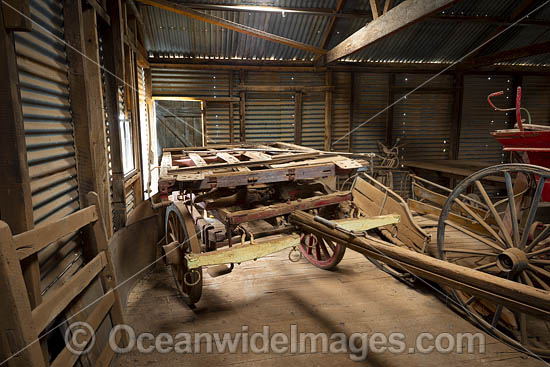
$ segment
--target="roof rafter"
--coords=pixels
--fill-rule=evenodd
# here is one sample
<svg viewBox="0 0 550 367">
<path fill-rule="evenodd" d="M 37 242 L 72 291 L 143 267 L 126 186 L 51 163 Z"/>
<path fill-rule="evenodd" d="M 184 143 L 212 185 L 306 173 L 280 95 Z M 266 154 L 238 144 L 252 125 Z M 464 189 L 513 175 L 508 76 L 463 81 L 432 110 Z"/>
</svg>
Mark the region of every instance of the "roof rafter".
<svg viewBox="0 0 550 367">
<path fill-rule="evenodd" d="M 393 4 L 393 0 L 386 0 L 384 5 L 383 14 L 385 14 L 392 8 Z"/>
<path fill-rule="evenodd" d="M 429 1 L 421 0 L 408 0 L 395 7 L 357 31 L 327 53 L 326 58 L 327 63 L 334 61 L 360 50 L 390 35 L 407 28 L 423 19 L 448 7 L 461 0 L 433 0 Z"/>
<path fill-rule="evenodd" d="M 241 24 L 208 14 L 192 9 L 188 7 L 172 1 L 162 0 L 137 0 L 138 2 L 155 7 L 173 12 L 187 16 L 191 18 L 215 25 L 241 33 L 271 41 L 319 55 L 325 54 L 327 50 L 314 46 L 296 41 Z"/>
<path fill-rule="evenodd" d="M 184 5 L 192 9 L 205 10 L 232 11 L 239 12 L 263 12 L 261 13 L 269 12 L 293 14 L 307 15 L 343 18 L 371 18 L 371 13 L 361 10 L 353 9 L 335 13 L 333 9 L 327 8 L 314 8 L 286 7 L 273 6 L 251 5 L 214 4 L 192 3 L 186 2 Z"/>
<path fill-rule="evenodd" d="M 373 19 L 377 19 L 379 17 L 378 2 L 377 0 L 370 0 L 371 11 L 373 16 Z"/>
</svg>

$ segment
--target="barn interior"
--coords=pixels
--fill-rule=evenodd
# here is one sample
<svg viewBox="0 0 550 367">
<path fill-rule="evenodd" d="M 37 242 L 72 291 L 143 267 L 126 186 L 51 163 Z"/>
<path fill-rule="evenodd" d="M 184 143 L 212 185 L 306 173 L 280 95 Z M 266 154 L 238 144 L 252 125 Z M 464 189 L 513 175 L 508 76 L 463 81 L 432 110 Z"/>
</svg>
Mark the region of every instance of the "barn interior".
<svg viewBox="0 0 550 367">
<path fill-rule="evenodd" d="M 0 239 L 0 366 L 169 366 L 173 365 L 316 366 L 550 366 L 550 0 L 0 0 L 0 92 Z"/>
</svg>

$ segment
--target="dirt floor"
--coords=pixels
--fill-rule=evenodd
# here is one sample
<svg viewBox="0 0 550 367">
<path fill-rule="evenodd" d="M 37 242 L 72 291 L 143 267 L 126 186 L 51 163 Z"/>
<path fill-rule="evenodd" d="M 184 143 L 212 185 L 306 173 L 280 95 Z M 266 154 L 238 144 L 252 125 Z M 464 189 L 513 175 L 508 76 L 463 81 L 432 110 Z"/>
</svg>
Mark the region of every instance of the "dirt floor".
<svg viewBox="0 0 550 367">
<path fill-rule="evenodd" d="M 408 349 L 414 347 L 417 335 L 428 332 L 436 336 L 442 333 L 476 333 L 480 331 L 450 310 L 425 287 L 412 288 L 379 270 L 359 254 L 349 250 L 336 271 L 325 271 L 315 268 L 304 260 L 292 264 L 288 259 L 288 252 L 284 251 L 266 258 L 238 266 L 233 273 L 213 279 L 205 273 L 203 297 L 194 310 L 190 309 L 179 299 L 171 274 L 163 267 L 148 275 L 137 284 L 130 296 L 127 311 L 127 322 L 135 328 L 136 333 L 149 332 L 156 336 L 161 333 L 170 333 L 178 342 L 178 333 L 208 332 L 212 333 L 241 332 L 246 324 L 249 335 L 263 331 L 264 325 L 270 327 L 269 333 L 283 332 L 290 338 L 292 324 L 296 325 L 297 333 L 366 333 L 370 334 L 399 332 L 405 335 L 406 348 L 403 353 L 369 352 L 366 361 L 359 362 L 351 361 L 349 353 L 311 353 L 311 348 L 306 348 L 305 353 L 244 353 L 241 345 L 235 353 L 217 353 L 215 345 L 212 353 L 205 352 L 205 341 L 200 345 L 202 353 L 141 353 L 134 351 L 117 356 L 114 366 L 206 366 L 235 365 L 258 366 L 383 366 L 499 366 L 541 366 L 542 362 L 514 351 L 486 334 L 485 353 L 479 353 L 479 346 L 474 354 L 452 352 L 448 353 L 422 353 Z M 434 345 L 434 341 L 425 340 L 424 346 Z M 256 345 L 261 349 L 262 341 L 256 340 Z"/>
</svg>

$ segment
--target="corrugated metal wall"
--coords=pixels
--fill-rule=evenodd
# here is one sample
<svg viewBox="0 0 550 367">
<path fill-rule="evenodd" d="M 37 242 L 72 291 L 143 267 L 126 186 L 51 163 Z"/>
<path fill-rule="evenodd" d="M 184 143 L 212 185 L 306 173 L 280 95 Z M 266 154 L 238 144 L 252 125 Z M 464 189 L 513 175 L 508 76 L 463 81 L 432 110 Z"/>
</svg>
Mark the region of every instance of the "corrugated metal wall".
<svg viewBox="0 0 550 367">
<path fill-rule="evenodd" d="M 295 98 L 293 92 L 279 93 L 267 93 L 247 92 L 245 110 L 246 114 L 245 121 L 246 139 L 250 142 L 257 142 L 269 140 L 278 140 L 288 142 L 294 142 L 294 118 Z M 208 97 L 229 97 L 229 85 L 231 78 L 233 84 L 231 97 L 239 97 L 240 72 L 230 72 L 164 69 L 152 68 L 153 96 Z M 302 139 L 304 145 L 316 148 L 323 148 L 324 130 L 324 93 L 305 93 L 303 98 Z M 250 85 L 286 85 L 323 86 L 325 82 L 323 73 L 264 72 L 252 72 L 247 72 L 243 84 Z M 207 103 L 206 124 L 206 131 L 211 143 L 226 143 L 230 142 L 229 123 L 229 102 L 219 102 L 211 101 Z M 233 107 L 233 125 L 234 141 L 240 141 L 240 117 L 239 102 L 234 102 Z"/>
<path fill-rule="evenodd" d="M 389 74 L 354 73 L 354 84 L 353 99 L 354 97 L 353 125 L 355 130 L 351 133 L 353 151 L 358 152 L 378 152 L 377 140 L 385 144 L 386 134 L 386 125 L 387 111 L 373 118 L 378 113 L 386 108 L 388 100 Z M 363 125 L 363 123 L 372 118 L 374 119 Z"/>
<path fill-rule="evenodd" d="M 227 97 L 229 93 L 229 73 L 224 71 L 197 70 L 163 69 L 155 68 L 151 68 L 153 96 L 180 96 L 203 97 Z"/>
<path fill-rule="evenodd" d="M 246 97 L 245 112 L 245 120 L 246 142 L 266 142 L 271 141 L 294 142 L 294 94 L 282 94 L 274 97 L 268 94 L 262 93 L 247 93 Z"/>
<path fill-rule="evenodd" d="M 491 93 L 502 90 L 506 92 L 504 96 L 496 97 L 493 102 L 498 106 L 504 108 L 512 107 L 515 100 L 515 94 L 513 90 L 513 79 L 509 76 L 494 76 L 466 75 L 464 79 L 464 93 L 460 142 L 459 159 L 476 160 L 497 164 L 505 161 L 505 155 L 502 151 L 502 146 L 491 136 L 489 132 L 499 129 L 513 128 L 511 117 L 512 112 L 507 113 L 495 111 L 488 105 L 487 96 Z"/>
<path fill-rule="evenodd" d="M 407 144 L 400 151 L 400 160 L 429 160 L 448 159 L 449 153 L 452 116 L 452 107 L 454 95 L 450 89 L 447 91 L 429 92 L 425 89 L 412 94 L 394 106 L 393 127 L 392 137 L 394 144 L 399 138 L 401 143 Z M 415 87 L 430 77 L 429 75 L 421 75 L 397 74 L 395 78 L 395 88 Z M 452 78 L 448 76 L 441 76 L 425 88 L 452 88 Z M 395 94 L 395 101 L 407 93 L 403 90 Z"/>
<path fill-rule="evenodd" d="M 230 143 L 229 114 L 229 103 L 225 102 L 218 103 L 216 102 L 210 102 L 207 104 L 206 123 L 206 132 L 210 143 L 220 144 L 221 143 Z M 237 110 L 237 117 L 239 116 Z M 235 119 L 235 113 L 233 117 Z"/>
<path fill-rule="evenodd" d="M 312 148 L 323 150 L 324 148 L 324 130 L 325 108 L 325 93 L 310 93 L 303 96 L 302 119 L 302 141 L 301 145 Z"/>
<path fill-rule="evenodd" d="M 79 209 L 76 174 L 76 167 L 72 120 L 69 96 L 68 67 L 65 52 L 65 46 L 34 24 L 32 32 L 17 32 L 15 36 L 25 128 L 27 151 L 33 198 L 33 211 L 35 225 L 56 219 Z M 64 34 L 61 1 L 32 0 L 31 5 L 31 18 L 57 36 L 63 38 Z"/>
<path fill-rule="evenodd" d="M 533 124 L 546 125 L 550 125 L 550 77 L 546 76 L 524 76 L 522 86 L 522 106 L 528 109 L 531 115 Z M 526 118 L 525 114 L 522 118 Z"/>
<path fill-rule="evenodd" d="M 334 87 L 332 94 L 332 138 L 331 151 L 348 151 L 348 148 L 350 136 L 345 134 L 349 133 L 350 119 L 350 114 L 351 82 L 351 72 L 334 72 L 332 78 L 332 83 Z"/>
<path fill-rule="evenodd" d="M 73 128 L 69 95 L 68 67 L 64 45 L 54 38 L 49 32 L 64 40 L 64 26 L 62 0 L 31 0 L 31 18 L 47 30 L 47 32 L 34 23 L 32 32 L 16 32 L 15 39 L 23 114 L 32 197 L 34 223 L 38 226 L 55 220 L 79 210 L 79 202 Z M 77 235 L 71 235 L 41 251 L 39 255 L 41 274 L 41 287 L 44 293 L 64 268 L 80 260 Z M 78 267 L 74 265 L 69 273 Z"/>
</svg>

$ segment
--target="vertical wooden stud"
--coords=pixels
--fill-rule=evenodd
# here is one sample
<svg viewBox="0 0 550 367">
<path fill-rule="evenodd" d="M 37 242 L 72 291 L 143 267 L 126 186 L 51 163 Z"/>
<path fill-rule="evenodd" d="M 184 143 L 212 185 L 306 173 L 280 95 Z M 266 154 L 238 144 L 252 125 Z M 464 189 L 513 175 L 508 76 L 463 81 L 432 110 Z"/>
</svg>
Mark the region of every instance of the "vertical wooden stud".
<svg viewBox="0 0 550 367">
<path fill-rule="evenodd" d="M 124 84 L 124 76 L 125 72 L 124 67 L 123 36 L 123 21 L 120 0 L 112 0 L 107 3 L 109 9 L 108 10 L 111 20 L 111 27 L 106 28 L 103 34 L 103 41 L 105 60 L 105 68 L 107 71 L 105 77 L 106 88 L 105 89 L 106 113 L 110 126 L 110 134 L 112 181 L 113 226 L 115 230 L 122 228 L 126 222 L 126 210 L 124 190 L 124 177 L 122 163 L 122 147 L 120 137 L 119 115 L 125 112 L 121 110 L 120 98 L 120 89 Z"/>
</svg>

